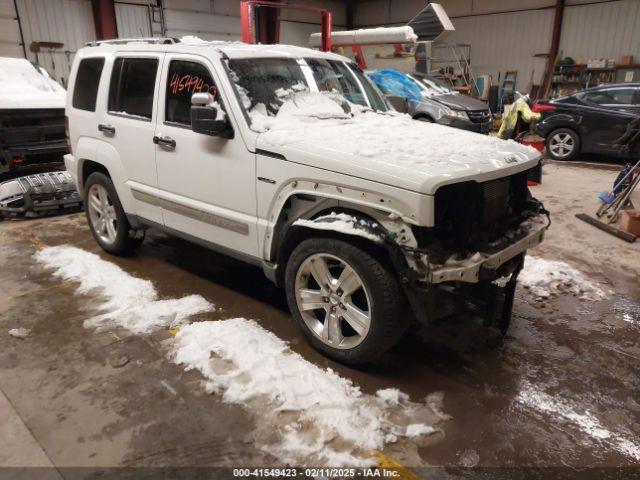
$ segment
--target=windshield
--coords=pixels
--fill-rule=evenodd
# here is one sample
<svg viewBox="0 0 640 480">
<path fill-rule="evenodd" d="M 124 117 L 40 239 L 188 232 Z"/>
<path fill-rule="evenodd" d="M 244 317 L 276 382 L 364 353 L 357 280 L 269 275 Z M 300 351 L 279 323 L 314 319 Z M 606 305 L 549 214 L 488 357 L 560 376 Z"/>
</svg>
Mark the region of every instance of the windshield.
<svg viewBox="0 0 640 480">
<path fill-rule="evenodd" d="M 345 62 L 321 59 L 249 58 L 251 59 L 232 59 L 228 61 L 231 78 L 234 82 L 241 98 L 242 103 L 251 118 L 252 113 L 259 112 L 268 116 L 275 116 L 289 96 L 289 92 L 300 92 L 304 91 L 324 93 L 339 104 L 346 113 L 350 111 L 349 103 L 358 105 L 378 111 L 389 111 L 388 106 L 381 93 L 355 65 Z"/>
<path fill-rule="evenodd" d="M 430 76 L 418 75 L 413 76 L 409 75 L 409 77 L 415 80 L 424 91 L 428 94 L 432 95 L 453 94 L 458 93 L 449 86 L 443 82 L 435 78 Z"/>
</svg>

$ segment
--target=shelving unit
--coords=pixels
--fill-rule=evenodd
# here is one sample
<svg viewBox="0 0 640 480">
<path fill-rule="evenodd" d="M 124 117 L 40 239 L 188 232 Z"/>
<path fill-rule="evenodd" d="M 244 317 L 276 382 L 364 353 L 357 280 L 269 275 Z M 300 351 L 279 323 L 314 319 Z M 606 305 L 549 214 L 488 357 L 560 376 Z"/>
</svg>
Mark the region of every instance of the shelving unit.
<svg viewBox="0 0 640 480">
<path fill-rule="evenodd" d="M 596 86 L 605 83 L 616 83 L 616 72 L 621 69 L 635 69 L 638 65 L 618 65 L 610 67 L 594 68 L 590 68 L 584 64 L 578 64 L 574 65 L 556 65 L 553 75 L 550 94 L 552 98 L 565 95 L 568 95 L 577 91 Z"/>
</svg>

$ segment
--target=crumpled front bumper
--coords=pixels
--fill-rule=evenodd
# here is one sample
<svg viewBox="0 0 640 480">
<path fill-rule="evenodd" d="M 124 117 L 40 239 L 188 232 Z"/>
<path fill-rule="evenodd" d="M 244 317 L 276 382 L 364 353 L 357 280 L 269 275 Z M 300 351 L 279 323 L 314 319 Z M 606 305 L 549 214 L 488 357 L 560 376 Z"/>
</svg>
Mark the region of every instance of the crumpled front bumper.
<svg viewBox="0 0 640 480">
<path fill-rule="evenodd" d="M 469 260 L 463 265 L 457 266 L 443 266 L 429 271 L 423 280 L 428 283 L 435 284 L 452 281 L 472 283 L 476 283 L 482 280 L 493 280 L 501 266 L 518 255 L 539 244 L 543 241 L 547 225 L 540 225 L 533 229 L 527 234 L 507 247 L 497 252 L 489 254 L 484 254 L 481 259 L 474 261 Z"/>
</svg>

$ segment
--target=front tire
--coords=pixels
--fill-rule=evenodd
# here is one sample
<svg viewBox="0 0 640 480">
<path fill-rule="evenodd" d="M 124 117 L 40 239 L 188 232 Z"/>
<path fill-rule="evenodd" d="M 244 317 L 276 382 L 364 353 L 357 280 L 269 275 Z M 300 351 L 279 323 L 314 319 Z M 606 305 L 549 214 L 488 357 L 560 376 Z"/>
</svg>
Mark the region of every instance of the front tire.
<svg viewBox="0 0 640 480">
<path fill-rule="evenodd" d="M 129 255 L 141 244 L 144 239 L 143 233 L 133 231 L 120 202 L 112 181 L 108 176 L 100 172 L 94 172 L 88 178 L 85 184 L 85 210 L 88 223 L 93 237 L 103 250 L 114 255 Z"/>
<path fill-rule="evenodd" d="M 555 160 L 566 161 L 573 160 L 578 154 L 580 150 L 580 139 L 577 133 L 571 129 L 561 128 L 553 131 L 547 136 L 546 143 L 547 152 L 551 158 Z"/>
<path fill-rule="evenodd" d="M 288 303 L 294 318 L 312 345 L 323 354 L 339 362 L 347 364 L 360 364 L 375 360 L 398 341 L 407 325 L 407 304 L 402 290 L 394 273 L 374 257 L 346 241 L 328 238 L 313 238 L 301 242 L 292 253 L 286 266 L 285 285 Z"/>
</svg>

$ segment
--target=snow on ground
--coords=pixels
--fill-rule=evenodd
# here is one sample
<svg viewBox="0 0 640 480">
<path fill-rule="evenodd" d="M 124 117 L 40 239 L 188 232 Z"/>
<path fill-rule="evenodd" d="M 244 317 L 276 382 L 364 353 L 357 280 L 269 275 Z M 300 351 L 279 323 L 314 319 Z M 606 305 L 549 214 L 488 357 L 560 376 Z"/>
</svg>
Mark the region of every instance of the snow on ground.
<svg viewBox="0 0 640 480">
<path fill-rule="evenodd" d="M 297 465 L 347 465 L 352 466 L 373 464 L 372 451 L 403 437 L 415 439 L 438 431 L 432 426 L 447 417 L 439 411 L 440 396 L 429 397 L 424 404 L 410 402 L 407 395 L 395 389 L 379 390 L 376 395 L 365 395 L 349 380 L 341 377 L 330 369 L 323 370 L 290 350 L 285 342 L 253 321 L 242 319 L 198 322 L 181 327 L 170 349 L 170 358 L 188 370 L 197 369 L 205 377 L 207 390 L 222 396 L 223 401 L 242 405 L 255 415 L 258 425 L 255 442 L 282 462 Z M 35 259 L 46 267 L 53 268 L 56 277 L 79 282 L 78 293 L 94 292 L 105 299 L 98 302 L 97 307 L 105 312 L 90 318 L 84 322 L 85 327 L 104 329 L 119 326 L 139 334 L 147 334 L 158 328 L 187 324 L 189 316 L 213 310 L 213 306 L 202 297 L 195 294 L 178 299 L 159 300 L 152 282 L 131 276 L 115 265 L 79 248 L 67 246 L 46 247 L 34 255 Z"/>
<path fill-rule="evenodd" d="M 263 427 L 273 437 L 274 430 L 279 435 L 263 448 L 289 465 L 368 465 L 372 450 L 381 449 L 386 442 L 395 440 L 399 437 L 414 437 L 431 434 L 437 430 L 430 425 L 441 419 L 427 405 L 410 402 L 408 396 L 394 389 L 382 390 L 375 396 L 364 394 L 349 380 L 341 377 L 330 369 L 321 369 L 290 350 L 287 343 L 249 319 L 237 318 L 223 321 L 210 321 L 194 323 L 182 328 L 176 337 L 172 355 L 174 362 L 199 371 L 205 376 L 207 390 L 222 395 L 223 401 L 247 406 L 253 404 L 261 405 L 260 415 Z"/>
<path fill-rule="evenodd" d="M 103 260 L 99 256 L 78 248 L 69 246 L 57 246 L 40 249 L 35 255 L 35 259 L 46 267 L 55 269 L 54 276 L 79 282 L 78 293 L 99 292 L 105 300 L 95 306 L 103 312 L 85 320 L 85 326 L 104 330 L 119 325 L 137 334 L 148 334 L 157 328 L 181 325 L 192 315 L 211 311 L 215 307 L 199 295 L 191 295 L 178 299 L 158 299 L 157 291 L 150 281 L 131 276 L 113 263 Z"/>
<path fill-rule="evenodd" d="M 612 431 L 608 430 L 596 416 L 585 408 L 578 406 L 567 400 L 549 394 L 536 388 L 528 383 L 524 383 L 516 398 L 517 402 L 536 411 L 552 417 L 554 423 L 568 423 L 579 429 L 591 439 L 596 442 L 608 445 L 620 453 L 640 463 L 640 441 Z"/>
<path fill-rule="evenodd" d="M 569 293 L 583 299 L 596 301 L 608 298 L 609 294 L 595 282 L 587 278 L 583 273 L 564 262 L 544 259 L 529 254 L 526 258 L 524 267 L 518 278 L 520 284 L 526 288 L 534 295 L 542 298 L 546 298 L 564 293 Z"/>
</svg>

